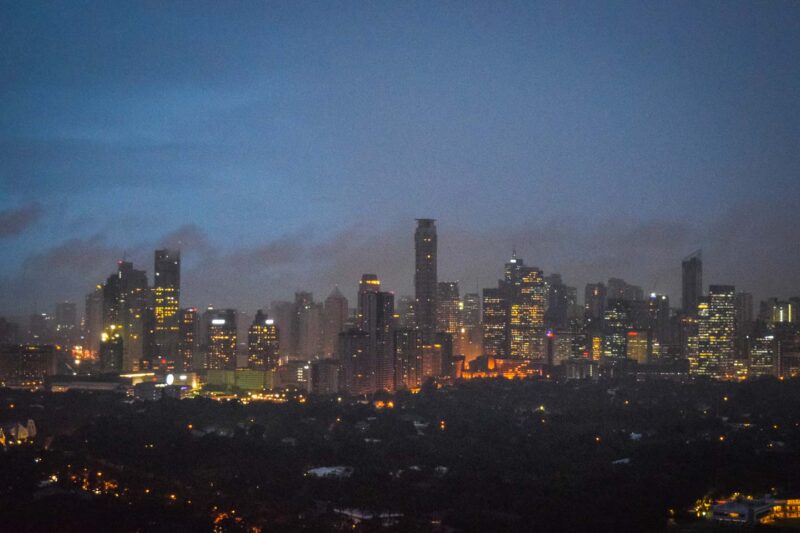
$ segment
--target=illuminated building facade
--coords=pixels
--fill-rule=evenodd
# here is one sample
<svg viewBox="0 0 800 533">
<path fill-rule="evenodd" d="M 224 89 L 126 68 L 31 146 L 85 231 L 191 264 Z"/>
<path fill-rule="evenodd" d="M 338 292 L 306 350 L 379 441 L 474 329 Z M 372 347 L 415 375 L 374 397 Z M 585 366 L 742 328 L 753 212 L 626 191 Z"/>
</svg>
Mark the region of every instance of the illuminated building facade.
<svg viewBox="0 0 800 533">
<path fill-rule="evenodd" d="M 506 269 L 506 282 L 504 287 L 507 292 L 508 309 L 508 347 L 507 352 L 509 356 L 528 359 L 540 359 L 544 357 L 544 314 L 546 306 L 546 290 L 541 270 L 525 266 L 522 260 L 517 258 L 512 258 Z"/>
<path fill-rule="evenodd" d="M 153 295 L 153 340 L 152 347 L 151 368 L 169 371 L 180 367 L 178 348 L 179 340 L 180 266 L 180 252 L 176 250 L 163 249 L 155 251 L 155 261 Z"/>
<path fill-rule="evenodd" d="M 357 326 L 366 331 L 369 327 L 367 323 L 366 313 L 370 305 L 370 299 L 372 295 L 380 291 L 381 285 L 377 275 L 375 274 L 363 274 L 358 287 L 357 318 Z"/>
<path fill-rule="evenodd" d="M 216 370 L 234 370 L 236 366 L 237 331 L 236 312 L 232 309 L 216 309 L 210 308 L 203 314 L 204 330 L 204 336 L 205 368 Z"/>
<path fill-rule="evenodd" d="M 702 252 L 698 250 L 684 259 L 682 263 L 682 309 L 684 314 L 690 316 L 696 316 L 699 309 L 698 305 L 703 294 L 702 271 Z"/>
<path fill-rule="evenodd" d="M 29 387 L 40 386 L 43 382 L 45 377 L 55 375 L 56 371 L 56 356 L 54 347 L 50 345 L 22 344 L 24 345 L 0 345 L 0 382 L 5 386 L 22 386 Z"/>
<path fill-rule="evenodd" d="M 668 296 L 663 294 L 651 293 L 648 302 L 649 326 L 652 333 L 652 347 L 650 355 L 653 359 L 669 355 L 669 349 L 672 343 L 672 326 L 670 305 Z"/>
<path fill-rule="evenodd" d="M 461 318 L 461 324 L 460 329 L 456 337 L 455 353 L 464 355 L 467 363 L 468 363 L 481 355 L 483 350 L 483 341 L 481 323 L 481 299 L 479 293 L 466 293 L 463 298 L 460 306 Z"/>
<path fill-rule="evenodd" d="M 421 347 L 422 375 L 423 383 L 427 378 L 443 376 L 445 357 L 443 351 L 443 345 L 438 343 L 424 344 Z"/>
<path fill-rule="evenodd" d="M 749 347 L 748 352 L 749 356 L 748 377 L 774 376 L 778 376 L 779 372 L 779 346 L 778 342 L 770 328 L 763 328 L 763 330 L 756 333 L 749 338 Z"/>
<path fill-rule="evenodd" d="M 122 328 L 114 324 L 110 324 L 101 334 L 101 339 L 99 347 L 99 359 L 101 371 L 105 373 L 119 373 L 124 371 L 124 344 L 122 332 Z"/>
<path fill-rule="evenodd" d="M 459 287 L 458 282 L 438 282 L 437 305 L 437 313 L 438 331 L 446 332 L 455 335 L 458 333 L 461 325 L 461 302 L 459 294 Z"/>
<path fill-rule="evenodd" d="M 248 367 L 255 370 L 271 370 L 277 367 L 279 360 L 279 331 L 273 320 L 269 318 L 262 310 L 258 310 L 253 321 L 248 330 Z"/>
<path fill-rule="evenodd" d="M 690 373 L 717 378 L 733 378 L 735 355 L 735 287 L 727 285 L 711 285 L 708 297 L 700 300 L 697 313 L 697 343 L 696 352 L 690 359 Z"/>
<path fill-rule="evenodd" d="M 649 352 L 650 354 L 650 344 L 648 331 L 644 330 L 632 330 L 627 332 L 626 353 L 626 357 L 640 364 L 648 364 L 650 361 Z"/>
<path fill-rule="evenodd" d="M 195 358 L 200 337 L 198 312 L 196 308 L 186 308 L 179 311 L 179 343 L 178 347 L 179 361 L 179 367 L 183 370 L 188 370 L 194 368 L 198 363 L 201 370 L 204 364 L 203 358 Z"/>
<path fill-rule="evenodd" d="M 121 331 L 122 348 L 123 352 L 122 371 L 128 372 L 137 370 L 146 354 L 146 314 L 150 304 L 150 293 L 145 271 L 134 269 L 132 263 L 121 260 L 118 264 L 118 271 L 110 276 L 103 287 L 103 331 L 108 332 L 113 325 L 117 332 Z"/>
<path fill-rule="evenodd" d="M 494 357 L 507 357 L 507 336 L 508 306 L 506 297 L 504 291 L 499 288 L 487 288 L 483 290 L 482 317 L 483 341 L 483 348 L 484 354 Z"/>
<path fill-rule="evenodd" d="M 437 275 L 437 231 L 434 219 L 417 219 L 417 227 L 415 233 L 415 273 L 414 277 L 415 293 L 415 309 L 416 327 L 422 332 L 423 340 L 427 342 L 431 342 L 436 331 L 437 321 L 436 315 L 437 305 L 438 280 Z"/>
<path fill-rule="evenodd" d="M 411 328 L 400 328 L 395 331 L 394 336 L 395 385 L 396 390 L 417 388 L 421 385 L 423 373 L 422 364 L 422 348 L 421 335 L 418 329 Z"/>
<path fill-rule="evenodd" d="M 624 300 L 615 299 L 607 301 L 607 307 L 604 313 L 603 320 L 603 336 L 602 347 L 603 357 L 618 360 L 627 359 L 627 346 L 628 334 L 631 329 L 630 313 L 628 303 Z"/>
</svg>

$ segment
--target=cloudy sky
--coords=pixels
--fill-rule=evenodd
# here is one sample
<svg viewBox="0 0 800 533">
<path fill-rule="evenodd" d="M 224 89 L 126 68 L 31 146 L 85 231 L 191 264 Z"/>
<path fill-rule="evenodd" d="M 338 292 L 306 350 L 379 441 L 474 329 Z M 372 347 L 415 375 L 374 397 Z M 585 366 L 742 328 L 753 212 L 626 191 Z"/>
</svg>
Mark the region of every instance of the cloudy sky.
<svg viewBox="0 0 800 533">
<path fill-rule="evenodd" d="M 0 314 L 25 314 L 63 299 L 79 300 L 125 256 L 152 274 L 152 249 L 162 245 L 180 246 L 184 254 L 183 304 L 238 307 L 250 311 L 305 288 L 323 298 L 337 282 L 350 297 L 362 272 L 379 273 L 387 289 L 406 294 L 412 286 L 414 217 L 437 217 L 440 237 L 440 279 L 460 279 L 464 291 L 493 284 L 514 245 L 523 258 L 577 286 L 615 276 L 670 295 L 677 306 L 681 257 L 703 248 L 707 283 L 733 283 L 759 297 L 800 295 L 800 60 L 800 4 L 793 2 L 227 2 L 72 2 L 4 2 L 0 20 Z"/>
</svg>

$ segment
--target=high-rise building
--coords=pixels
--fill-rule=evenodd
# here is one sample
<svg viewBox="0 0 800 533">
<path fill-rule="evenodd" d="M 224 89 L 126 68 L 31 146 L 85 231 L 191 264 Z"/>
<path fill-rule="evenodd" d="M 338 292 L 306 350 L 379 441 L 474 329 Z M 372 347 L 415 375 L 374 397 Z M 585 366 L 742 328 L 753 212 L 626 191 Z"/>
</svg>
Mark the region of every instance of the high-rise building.
<svg viewBox="0 0 800 533">
<path fill-rule="evenodd" d="M 749 358 L 748 373 L 749 377 L 774 376 L 778 376 L 779 370 L 779 343 L 774 333 L 772 325 L 765 324 L 761 323 L 761 326 L 748 337 L 748 352 Z"/>
<path fill-rule="evenodd" d="M 396 310 L 399 322 L 397 326 L 404 328 L 416 328 L 415 299 L 410 296 L 401 296 L 397 302 Z"/>
<path fill-rule="evenodd" d="M 505 276 L 500 286 L 505 295 L 506 304 L 508 308 L 507 314 L 506 333 L 508 345 L 505 351 L 510 357 L 532 359 L 540 359 L 544 357 L 544 315 L 546 307 L 546 288 L 541 270 L 537 268 L 525 266 L 523 259 L 517 258 L 515 252 L 509 262 L 505 266 Z"/>
<path fill-rule="evenodd" d="M 205 355 L 205 368 L 216 370 L 236 370 L 237 328 L 236 311 L 232 309 L 216 309 L 210 308 L 203 314 L 204 332 L 204 339 L 203 344 Z"/>
<path fill-rule="evenodd" d="M 298 311 L 298 336 L 297 355 L 302 359 L 307 361 L 319 357 L 322 353 L 323 349 L 322 345 L 323 341 L 324 328 L 323 305 L 314 302 L 313 299 L 299 304 Z"/>
<path fill-rule="evenodd" d="M 639 301 L 643 300 L 643 292 L 641 287 L 629 284 L 622 279 L 618 278 L 611 278 L 608 280 L 607 291 L 607 299 L 610 300 L 612 299 L 628 301 Z"/>
<path fill-rule="evenodd" d="M 375 375 L 374 360 L 370 355 L 370 337 L 368 333 L 355 328 L 351 328 L 340 334 L 337 352 L 337 358 L 341 366 L 343 379 L 340 385 L 342 389 L 352 394 L 369 394 L 375 391 Z"/>
<path fill-rule="evenodd" d="M 298 335 L 297 331 L 299 320 L 295 322 L 295 312 L 296 306 L 294 302 L 288 301 L 272 301 L 270 306 L 269 317 L 273 318 L 281 336 L 281 352 L 283 357 L 294 356 L 296 352 Z"/>
<path fill-rule="evenodd" d="M 179 363 L 178 367 L 185 371 L 194 368 L 202 371 L 204 364 L 204 357 L 196 357 L 200 336 L 200 323 L 197 308 L 186 308 L 179 311 L 179 343 L 178 347 L 179 359 Z"/>
<path fill-rule="evenodd" d="M 437 271 L 437 233 L 434 219 L 417 219 L 417 227 L 415 233 L 415 308 L 416 326 L 422 333 L 424 342 L 431 342 L 435 335 L 437 323 L 436 319 L 438 282 Z"/>
<path fill-rule="evenodd" d="M 344 330 L 349 314 L 349 310 L 348 301 L 336 287 L 325 300 L 323 313 L 324 317 L 323 334 L 323 354 L 327 357 L 334 357 L 336 349 L 339 334 Z"/>
<path fill-rule="evenodd" d="M 71 346 L 77 341 L 77 307 L 75 303 L 71 302 L 61 302 L 56 304 L 55 309 L 55 335 L 57 342 Z"/>
<path fill-rule="evenodd" d="M 632 330 L 631 325 L 629 307 L 628 301 L 617 299 L 608 300 L 603 319 L 603 338 L 602 345 L 603 357 L 619 360 L 627 359 L 627 349 L 628 333 Z"/>
<path fill-rule="evenodd" d="M 735 287 L 727 285 L 710 285 L 708 297 L 701 300 L 698 305 L 697 338 L 696 354 L 690 357 L 690 373 L 697 375 L 702 375 L 717 378 L 733 378 L 735 355 Z"/>
<path fill-rule="evenodd" d="M 395 388 L 399 390 L 406 389 L 414 389 L 419 387 L 422 383 L 423 372 L 422 363 L 422 348 L 421 335 L 418 329 L 411 328 L 396 329 L 394 334 Z"/>
<path fill-rule="evenodd" d="M 601 321 L 605 310 L 607 297 L 607 291 L 605 285 L 601 282 L 594 284 L 587 284 L 585 290 L 585 318 L 589 321 L 597 323 Z"/>
<path fill-rule="evenodd" d="M 652 348 L 650 356 L 656 358 L 669 355 L 669 352 L 672 341 L 672 325 L 669 300 L 668 296 L 663 294 L 651 293 L 648 302 L 649 322 L 649 326 L 652 332 Z"/>
<path fill-rule="evenodd" d="M 118 262 L 118 271 L 110 276 L 103 287 L 104 331 L 108 332 L 111 326 L 115 326 L 115 335 L 120 334 L 121 338 L 123 355 L 122 370 L 126 372 L 137 370 L 144 359 L 146 342 L 146 315 L 150 301 L 150 296 L 146 272 L 142 270 L 135 270 L 131 262 L 122 261 Z"/>
<path fill-rule="evenodd" d="M 776 300 L 771 307 L 770 312 L 770 322 L 775 324 L 782 323 L 795 323 L 796 319 L 795 315 L 796 309 L 794 308 L 793 303 L 788 301 Z"/>
<path fill-rule="evenodd" d="M 685 258 L 682 263 L 682 309 L 684 314 L 690 316 L 696 316 L 698 312 L 698 303 L 703 295 L 702 286 L 702 255 L 700 249 Z"/>
<path fill-rule="evenodd" d="M 359 303 L 360 329 L 368 334 L 368 350 L 367 355 L 372 361 L 371 365 L 374 375 L 374 385 L 376 389 L 393 390 L 395 382 L 394 375 L 393 333 L 394 327 L 394 294 L 387 292 L 368 290 L 359 293 Z M 373 281 L 378 281 L 377 286 L 380 287 L 379 282 L 376 277 Z"/>
<path fill-rule="evenodd" d="M 649 332 L 644 330 L 631 330 L 627 332 L 626 347 L 626 357 L 631 360 L 633 360 L 640 364 L 646 364 L 650 362 L 650 349 Z"/>
<path fill-rule="evenodd" d="M 508 301 L 503 290 L 499 288 L 483 288 L 482 317 L 483 341 L 483 351 L 485 355 L 502 358 L 508 356 L 507 350 L 508 344 L 507 326 L 508 320 Z"/>
<path fill-rule="evenodd" d="M 262 310 L 258 310 L 253 321 L 248 330 L 248 364 L 249 368 L 257 370 L 271 370 L 278 366 L 279 352 L 279 334 L 278 329 L 273 320 L 269 318 Z"/>
<path fill-rule="evenodd" d="M 125 371 L 124 364 L 124 342 L 121 328 L 114 324 L 110 324 L 101 334 L 98 357 L 100 365 L 101 371 L 107 373 L 119 373 Z"/>
<path fill-rule="evenodd" d="M 568 286 L 564 284 L 560 274 L 555 273 L 544 278 L 548 293 L 547 298 L 547 308 L 545 312 L 545 319 L 546 327 L 553 329 L 561 329 L 566 328 L 573 312 L 576 302 L 576 289 Z"/>
<path fill-rule="evenodd" d="M 93 357 L 98 357 L 101 338 L 104 322 L 104 300 L 103 296 L 104 292 L 102 284 L 98 284 L 93 291 L 86 295 L 85 303 L 83 329 L 84 341 L 84 349 L 88 350 Z"/>
<path fill-rule="evenodd" d="M 176 250 L 163 249 L 155 251 L 155 260 L 153 296 L 153 344 L 151 362 L 152 368 L 159 368 L 165 370 L 173 370 L 180 367 L 178 350 L 179 338 L 180 270 L 180 252 Z"/>
<path fill-rule="evenodd" d="M 456 338 L 456 353 L 465 356 L 465 362 L 468 363 L 480 356 L 483 350 L 483 341 L 481 323 L 481 299 L 479 293 L 466 293 L 463 298 L 461 308 L 461 329 Z"/>
<path fill-rule="evenodd" d="M 461 303 L 459 295 L 459 286 L 457 281 L 453 282 L 438 282 L 437 305 L 437 320 L 438 326 L 437 331 L 447 332 L 455 336 L 458 332 L 461 324 Z"/>
<path fill-rule="evenodd" d="M 365 309 L 369 306 L 368 302 L 372 295 L 380 291 L 381 287 L 380 281 L 376 274 L 363 274 L 360 282 L 359 280 L 357 310 L 357 326 L 366 331 L 367 328 L 365 315 L 366 313 Z"/>
</svg>

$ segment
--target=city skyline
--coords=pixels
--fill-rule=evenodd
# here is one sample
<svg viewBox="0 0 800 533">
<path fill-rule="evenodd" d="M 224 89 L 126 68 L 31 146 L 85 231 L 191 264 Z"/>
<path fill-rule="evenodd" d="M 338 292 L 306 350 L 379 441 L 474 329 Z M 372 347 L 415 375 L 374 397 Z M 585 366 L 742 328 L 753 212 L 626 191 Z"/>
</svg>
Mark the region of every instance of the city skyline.
<svg viewBox="0 0 800 533">
<path fill-rule="evenodd" d="M 338 280 L 329 275 L 319 279 L 306 279 L 306 285 L 284 286 L 276 290 L 263 289 L 263 293 L 255 292 L 252 287 L 242 287 L 242 291 L 226 292 L 221 290 L 231 279 L 221 278 L 219 287 L 210 279 L 203 279 L 198 268 L 182 273 L 181 308 L 193 307 L 201 309 L 211 306 L 218 308 L 234 308 L 247 313 L 253 313 L 274 301 L 291 300 L 297 291 L 309 291 L 321 300 L 331 289 L 338 288 L 346 294 L 351 301 L 356 301 L 360 276 L 371 269 L 351 265 L 352 275 Z M 526 259 L 528 264 L 542 270 L 546 275 L 560 274 L 566 285 L 578 288 L 578 303 L 584 304 L 583 289 L 586 285 L 618 278 L 642 287 L 645 294 L 655 293 L 668 295 L 675 309 L 681 309 L 681 260 L 687 257 L 674 256 L 669 263 L 660 265 L 661 279 L 668 279 L 671 289 L 662 289 L 659 282 L 640 281 L 635 275 L 636 265 L 629 265 L 612 270 L 608 267 L 598 267 L 598 273 L 605 271 L 610 274 L 586 278 L 585 282 L 575 281 L 565 273 L 571 269 L 547 269 L 527 259 L 527 254 L 517 252 L 519 245 L 513 245 L 507 254 L 495 257 L 477 256 L 475 262 L 486 262 L 488 274 L 483 276 L 484 282 L 476 281 L 471 284 L 455 276 L 443 275 L 438 279 L 460 283 L 463 293 L 478 292 L 494 285 L 503 275 L 502 265 L 516 254 Z M 44 296 L 32 300 L 18 299 L 7 309 L 0 308 L 0 312 L 10 317 L 25 318 L 32 312 L 50 312 L 57 302 L 83 302 L 87 293 L 113 269 L 123 261 L 129 262 L 145 273 L 151 284 L 156 280 L 151 267 L 153 250 L 137 250 L 136 255 L 124 251 L 117 260 L 107 255 L 108 269 L 104 263 L 89 263 L 89 258 L 81 258 L 88 271 L 105 271 L 98 279 L 89 280 L 85 288 L 73 288 L 71 292 L 55 290 L 51 294 L 65 297 Z M 387 247 L 382 249 L 388 255 L 372 257 L 372 264 L 384 264 L 386 274 L 378 273 L 385 289 L 399 296 L 413 296 L 413 238 L 406 227 L 405 239 L 412 248 L 404 250 L 405 254 Z M 755 302 L 772 298 L 785 299 L 800 293 L 800 289 L 792 289 L 791 279 L 785 286 L 789 289 L 776 293 L 768 292 L 760 293 L 747 286 L 731 282 L 710 271 L 708 264 L 715 264 L 714 259 L 704 252 L 705 277 L 701 288 L 704 293 L 710 284 L 728 284 L 736 286 L 738 290 L 752 294 Z M 189 256 L 199 248 L 208 252 L 209 244 L 194 232 L 188 231 L 182 237 L 190 239 Z M 241 262 L 237 267 L 243 270 L 257 269 L 260 254 L 236 255 Z M 182 239 L 162 240 L 156 246 L 173 249 L 183 256 Z M 218 297 L 212 301 L 199 301 L 197 294 L 213 294 Z M 309 254 L 324 254 L 325 249 L 307 250 Z M 30 309 L 20 306 L 20 301 L 35 307 Z M 619 271 L 634 272 L 634 275 L 619 275 Z M 444 250 L 453 249 L 447 243 L 445 234 Z M 447 263 L 448 256 L 437 255 Z M 465 234 L 457 232 L 456 236 L 463 239 Z M 265 249 L 262 258 L 271 252 Z M 145 254 L 150 256 L 146 259 L 138 259 Z M 387 279 L 394 280 L 394 285 L 390 285 Z"/>
<path fill-rule="evenodd" d="M 561 276 L 574 287 L 616 276 L 679 300 L 680 280 L 672 261 L 702 247 L 708 279 L 745 288 L 758 299 L 797 292 L 800 251 L 787 245 L 800 218 L 790 199 L 799 193 L 797 66 L 796 4 L 680 5 L 620 3 L 613 9 L 546 4 L 362 6 L 214 5 L 124 5 L 111 2 L 98 6 L 13 6 L 3 13 L 5 82 L 0 125 L 0 243 L 6 252 L 0 262 L 0 312 L 7 314 L 23 304 L 23 315 L 53 299 L 76 301 L 123 256 L 148 266 L 150 250 L 173 246 L 182 250 L 187 303 L 200 307 L 209 303 L 255 309 L 300 288 L 323 294 L 337 283 L 351 295 L 362 272 L 375 272 L 398 294 L 410 294 L 413 265 L 407 260 L 406 220 L 426 216 L 441 220 L 440 276 L 468 287 L 492 286 L 496 262 L 515 246 L 528 263 Z"/>
</svg>

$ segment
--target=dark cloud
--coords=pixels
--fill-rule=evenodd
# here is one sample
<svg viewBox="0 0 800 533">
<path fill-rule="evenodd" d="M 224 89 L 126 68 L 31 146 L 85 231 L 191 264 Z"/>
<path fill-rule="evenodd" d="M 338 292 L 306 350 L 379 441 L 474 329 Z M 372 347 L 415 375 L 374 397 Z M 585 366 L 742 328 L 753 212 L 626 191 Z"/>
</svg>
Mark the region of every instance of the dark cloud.
<svg viewBox="0 0 800 533">
<path fill-rule="evenodd" d="M 462 293 L 475 291 L 495 284 L 514 246 L 527 264 L 539 266 L 547 273 L 558 272 L 581 293 L 585 284 L 619 276 L 648 290 L 668 293 L 676 307 L 680 304 L 680 260 L 696 248 L 703 247 L 705 262 L 704 284 L 733 283 L 740 290 L 753 292 L 757 299 L 773 295 L 787 297 L 800 294 L 800 249 L 786 246 L 799 222 L 800 216 L 786 205 L 742 204 L 727 210 L 710 225 L 658 220 L 638 224 L 633 221 L 615 220 L 598 222 L 575 220 L 499 227 L 476 232 L 454 227 L 439 219 L 439 279 L 460 281 Z M 163 245 L 183 250 L 182 297 L 184 305 L 235 307 L 248 312 L 268 304 L 271 300 L 291 298 L 296 290 L 311 290 L 321 301 L 336 284 L 352 300 L 362 273 L 378 273 L 385 288 L 399 294 L 413 294 L 413 219 L 381 228 L 356 224 L 322 240 L 309 233 L 288 234 L 254 247 L 226 248 L 225 243 L 213 243 L 200 227 L 185 225 L 151 243 L 142 243 L 128 249 L 128 258 L 152 277 L 152 252 Z M 17 275 L 0 280 L 0 311 L 28 312 L 36 301 L 42 306 L 65 298 L 80 301 L 93 285 L 104 280 L 115 268 L 124 251 L 101 236 L 70 240 L 45 252 L 27 257 Z"/>
<path fill-rule="evenodd" d="M 0 211 L 0 238 L 12 237 L 22 233 L 34 224 L 41 218 L 42 210 L 38 204 L 34 203 L 23 207 L 12 209 L 8 209 Z"/>
</svg>

